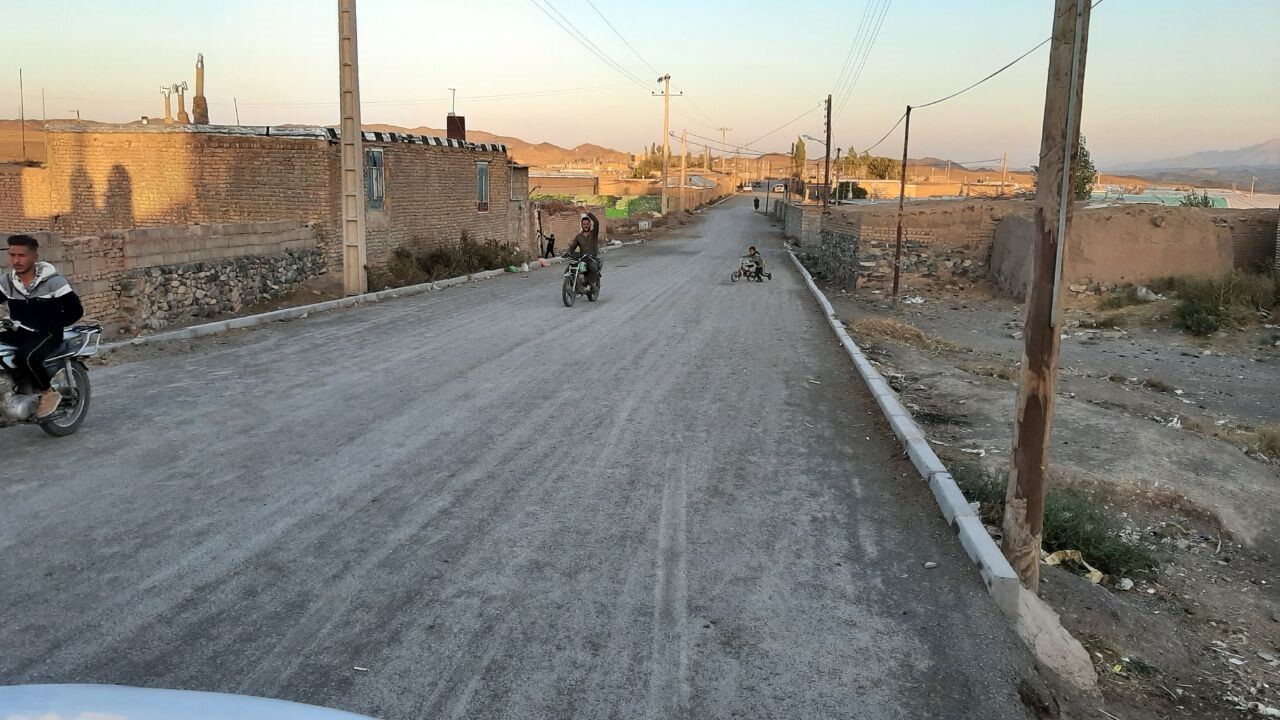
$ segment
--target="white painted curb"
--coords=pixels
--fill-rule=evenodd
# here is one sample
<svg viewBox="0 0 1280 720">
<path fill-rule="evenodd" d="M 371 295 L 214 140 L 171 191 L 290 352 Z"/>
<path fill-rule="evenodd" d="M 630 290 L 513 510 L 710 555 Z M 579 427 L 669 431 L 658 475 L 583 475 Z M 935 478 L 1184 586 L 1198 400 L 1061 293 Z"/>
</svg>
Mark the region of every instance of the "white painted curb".
<svg viewBox="0 0 1280 720">
<path fill-rule="evenodd" d="M 892 389 L 859 348 L 835 314 L 833 307 L 795 254 L 788 249 L 792 261 L 821 307 L 825 317 L 888 421 L 892 430 L 920 475 L 928 484 L 944 517 L 956 532 L 970 559 L 977 565 L 987 589 L 1003 612 L 1016 620 L 1018 612 L 1018 591 L 1021 587 L 1019 579 L 970 506 L 950 473 L 931 448 L 924 433 Z"/>
<path fill-rule="evenodd" d="M 100 350 L 103 355 L 119 348 L 160 342 L 190 339 L 227 332 L 231 330 L 255 327 L 270 322 L 305 318 L 312 314 L 347 307 L 442 290 L 447 288 L 509 274 L 504 270 L 491 270 L 470 275 L 341 298 L 328 301 L 186 327 L 178 330 L 143 336 L 113 343 L 104 344 Z M 642 244 L 645 240 L 634 240 L 602 248 L 602 254 L 627 246 Z M 547 259 L 551 265 L 561 264 L 564 259 L 558 257 Z M 541 269 L 540 264 L 530 264 L 530 271 Z"/>
</svg>

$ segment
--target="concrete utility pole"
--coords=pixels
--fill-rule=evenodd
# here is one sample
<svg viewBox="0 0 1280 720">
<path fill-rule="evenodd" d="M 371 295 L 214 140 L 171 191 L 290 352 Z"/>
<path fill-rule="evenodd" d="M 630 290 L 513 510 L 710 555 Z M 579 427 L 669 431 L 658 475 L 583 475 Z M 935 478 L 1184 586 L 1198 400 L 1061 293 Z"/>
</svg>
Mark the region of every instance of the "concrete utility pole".
<svg viewBox="0 0 1280 720">
<path fill-rule="evenodd" d="M 1079 150 L 1079 133 L 1091 0 L 1056 0 L 1043 123 L 1035 212 L 1036 238 L 1032 251 L 1032 272 L 1026 312 L 1024 351 L 1012 458 L 1003 524 L 1002 550 L 1026 587 L 1034 592 L 1038 591 L 1046 475 L 1058 367 L 1060 334 L 1060 285 L 1064 251 L 1072 210 L 1073 169 Z"/>
<path fill-rule="evenodd" d="M 733 130 L 731 128 L 722 127 L 717 129 L 722 135 L 722 151 L 726 152 L 726 155 L 721 158 L 721 168 L 722 172 L 725 171 L 725 167 L 728 154 L 724 149 L 727 147 L 726 142 L 726 133 Z"/>
<path fill-rule="evenodd" d="M 1250 200 L 1254 200 L 1254 191 L 1256 184 L 1257 177 L 1253 176 L 1251 180 Z"/>
<path fill-rule="evenodd" d="M 826 133 L 824 171 L 823 205 L 824 213 L 829 207 L 830 184 L 831 136 L 831 95 L 829 94 L 826 100 Z"/>
<path fill-rule="evenodd" d="M 20 141 L 22 157 L 25 162 L 27 158 L 25 143 L 25 114 L 23 80 L 23 70 L 19 67 L 19 79 L 20 91 L 19 95 L 20 113 Z"/>
<path fill-rule="evenodd" d="M 663 75 L 656 80 L 663 84 L 664 111 L 663 116 L 663 163 L 661 197 L 661 206 L 663 215 L 667 213 L 669 208 L 668 203 L 669 147 L 669 111 L 670 89 L 670 74 Z"/>
<path fill-rule="evenodd" d="M 1001 185 L 1000 194 L 1002 197 L 1005 193 L 1007 178 L 1007 151 L 1002 156 Z"/>
<path fill-rule="evenodd" d="M 895 307 L 898 301 L 900 272 L 900 265 L 902 250 L 902 226 L 904 207 L 908 152 L 911 106 L 907 105 L 905 115 L 904 141 L 902 165 L 900 169 L 900 192 L 897 221 L 895 248 L 894 273 L 892 287 L 892 302 Z"/>
<path fill-rule="evenodd" d="M 340 119 L 343 258 L 344 290 L 348 295 L 361 294 L 367 291 L 365 218 L 362 135 L 357 42 L 356 0 L 338 0 L 340 75 Z"/>
<path fill-rule="evenodd" d="M 680 210 L 687 211 L 686 188 L 687 152 L 686 131 L 682 129 L 681 138 L 681 160 L 680 183 Z"/>
</svg>

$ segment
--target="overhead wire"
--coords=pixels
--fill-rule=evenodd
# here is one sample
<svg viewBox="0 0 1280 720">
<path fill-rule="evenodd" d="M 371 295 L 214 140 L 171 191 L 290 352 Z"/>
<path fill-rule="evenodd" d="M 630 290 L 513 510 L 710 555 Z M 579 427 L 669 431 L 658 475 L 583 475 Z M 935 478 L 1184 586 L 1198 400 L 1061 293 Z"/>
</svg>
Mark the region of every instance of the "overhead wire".
<svg viewBox="0 0 1280 720">
<path fill-rule="evenodd" d="M 838 110 L 835 114 L 836 118 L 840 117 L 852 96 L 853 91 L 856 87 L 867 64 L 870 54 L 874 47 L 882 28 L 888 12 L 892 4 L 892 0 L 888 0 L 884 5 L 877 21 L 873 32 L 862 54 L 858 67 L 847 88 L 841 97 Z"/>
<path fill-rule="evenodd" d="M 601 50 L 583 34 L 547 0 L 530 0 L 530 2 L 558 25 L 576 41 L 586 49 L 607 65 L 634 83 L 646 89 L 650 89 L 652 85 L 643 81 Z M 546 3 L 546 8 L 540 3 Z"/>
<path fill-rule="evenodd" d="M 832 89 L 833 96 L 839 96 L 841 89 L 848 78 L 854 64 L 854 60 L 867 26 L 867 18 L 872 8 L 879 0 L 868 0 L 864 4 L 862 17 L 859 22 L 857 31 L 850 45 L 843 64 Z"/>
<path fill-rule="evenodd" d="M 638 52 L 596 6 L 591 0 L 587 0 L 587 3 L 625 45 L 630 49 L 632 53 L 656 75 L 662 74 Z"/>
</svg>

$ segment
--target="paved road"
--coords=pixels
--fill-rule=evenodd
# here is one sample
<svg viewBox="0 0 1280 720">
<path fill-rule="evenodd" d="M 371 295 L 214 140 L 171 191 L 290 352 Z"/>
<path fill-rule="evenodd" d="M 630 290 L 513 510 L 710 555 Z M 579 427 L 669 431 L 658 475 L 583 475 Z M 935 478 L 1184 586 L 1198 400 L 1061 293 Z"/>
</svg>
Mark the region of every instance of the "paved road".
<svg viewBox="0 0 1280 720">
<path fill-rule="evenodd" d="M 1032 664 L 993 606 L 919 481 L 909 472 L 793 270 L 771 249 L 772 283 L 728 283 L 737 256 L 749 241 L 773 247 L 775 234 L 742 198 L 715 209 L 678 238 L 615 252 L 607 260 L 603 299 L 562 308 L 552 270 L 277 325 L 96 372 L 96 406 L 79 436 L 57 441 L 25 427 L 0 434 L 0 682 L 104 682 L 246 693 L 315 703 L 388 718 L 1023 718 L 1015 686 Z"/>
</svg>

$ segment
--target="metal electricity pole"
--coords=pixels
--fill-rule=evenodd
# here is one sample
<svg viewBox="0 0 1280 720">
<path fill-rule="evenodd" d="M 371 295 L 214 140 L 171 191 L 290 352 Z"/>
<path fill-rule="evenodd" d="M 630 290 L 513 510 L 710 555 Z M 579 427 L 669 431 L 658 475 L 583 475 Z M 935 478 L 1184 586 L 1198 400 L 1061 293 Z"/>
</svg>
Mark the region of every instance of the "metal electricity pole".
<svg viewBox="0 0 1280 720">
<path fill-rule="evenodd" d="M 892 287 L 892 302 L 896 307 L 898 300 L 901 256 L 902 252 L 902 227 L 904 207 L 908 152 L 911 106 L 906 106 L 902 165 L 900 169 L 900 193 L 897 217 L 897 224 L 895 246 L 894 273 Z"/>
<path fill-rule="evenodd" d="M 1056 0 L 1043 123 L 1035 211 L 1035 241 L 1031 250 L 1032 266 L 1024 332 L 1024 348 L 1013 451 L 1004 513 L 1002 550 L 1026 587 L 1035 593 L 1038 588 L 1046 477 L 1059 356 L 1061 305 L 1060 286 L 1064 253 L 1071 216 L 1074 166 L 1079 152 L 1079 133 L 1091 0 Z"/>
<path fill-rule="evenodd" d="M 661 196 L 661 206 L 663 215 L 668 212 L 668 189 L 669 163 L 669 111 L 670 89 L 670 74 L 665 74 L 656 80 L 663 85 L 664 112 L 663 117 L 663 162 Z"/>
<path fill-rule="evenodd" d="M 367 292 L 365 217 L 362 134 L 357 41 L 356 0 L 338 0 L 339 20 L 341 177 L 344 292 L 349 295 Z"/>
<path fill-rule="evenodd" d="M 825 212 L 829 206 L 830 185 L 831 135 L 831 102 L 832 98 L 830 94 L 826 98 L 826 132 L 824 172 L 823 207 Z"/>
</svg>

